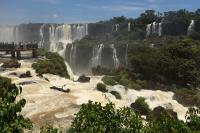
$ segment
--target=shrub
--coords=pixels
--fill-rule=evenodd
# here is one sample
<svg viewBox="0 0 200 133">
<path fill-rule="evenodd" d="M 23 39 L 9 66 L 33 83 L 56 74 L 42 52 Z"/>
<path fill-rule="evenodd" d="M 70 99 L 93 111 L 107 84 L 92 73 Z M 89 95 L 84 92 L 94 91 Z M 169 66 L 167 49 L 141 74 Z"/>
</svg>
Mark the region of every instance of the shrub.
<svg viewBox="0 0 200 133">
<path fill-rule="evenodd" d="M 46 54 L 46 58 L 48 59 L 44 60 L 39 60 L 35 63 L 32 64 L 32 66 L 36 71 L 39 75 L 46 74 L 44 73 L 49 73 L 61 76 L 62 77 L 64 77 L 69 78 L 69 77 L 65 63 L 63 58 L 61 57 L 56 53 L 47 52 Z"/>
<path fill-rule="evenodd" d="M 83 132 L 92 133 L 96 132 L 107 133 L 119 133 L 124 132 L 139 133 L 143 127 L 141 118 L 130 109 L 125 107 L 119 109 L 115 109 L 115 106 L 111 103 L 109 103 L 104 106 L 101 105 L 101 103 L 94 102 L 89 101 L 89 103 L 85 104 L 82 105 L 80 110 L 76 115 L 74 121 L 72 122 L 71 129 L 75 132 Z"/>
<path fill-rule="evenodd" d="M 78 82 L 83 82 L 81 83 L 90 82 L 90 77 L 86 77 L 85 75 L 81 75 L 78 79 Z"/>
<path fill-rule="evenodd" d="M 111 91 L 110 93 L 116 97 L 116 99 L 121 99 L 121 95 L 116 91 Z"/>
<path fill-rule="evenodd" d="M 96 89 L 102 92 L 107 92 L 109 90 L 106 89 L 106 85 L 102 83 L 98 83 L 96 88 L 98 88 Z"/>
<path fill-rule="evenodd" d="M 128 88 L 134 89 L 137 90 L 139 90 L 143 88 L 138 84 L 133 81 L 131 81 L 130 83 L 129 81 Z"/>
<path fill-rule="evenodd" d="M 47 52 L 45 49 L 40 49 L 42 48 L 38 49 L 37 50 L 37 55 L 40 56 L 45 56 Z"/>
<path fill-rule="evenodd" d="M 135 103 L 133 103 L 131 104 L 131 108 L 132 108 L 137 112 L 142 115 L 146 115 L 149 114 L 150 110 L 148 105 L 145 101 L 145 98 L 141 97 L 137 98 L 139 99 L 136 99 Z"/>
<path fill-rule="evenodd" d="M 9 78 L 3 77 L 0 76 L 0 96 L 2 96 L 2 95 L 7 88 L 11 85 L 11 80 Z"/>
<path fill-rule="evenodd" d="M 23 117 L 20 113 L 22 109 L 25 105 L 26 104 L 26 100 L 24 99 L 20 99 L 16 101 L 17 96 L 22 93 L 22 88 L 17 88 L 16 85 L 13 84 L 8 87 L 6 92 L 5 92 L 0 100 L 0 131 L 3 133 L 21 133 L 25 130 L 23 129 L 30 129 L 32 128 L 32 124 L 30 120 Z"/>
<path fill-rule="evenodd" d="M 112 85 L 110 86 L 116 85 L 116 83 L 114 79 L 112 78 L 114 77 L 108 76 L 104 76 L 102 79 L 103 82 L 107 85 Z"/>
<path fill-rule="evenodd" d="M 12 60 L 7 60 L 3 63 L 2 67 L 5 68 L 18 68 L 22 65 L 15 59 L 10 59 Z"/>
<path fill-rule="evenodd" d="M 121 84 L 119 85 L 128 86 L 129 82 L 129 80 L 125 78 L 121 78 L 119 82 Z"/>
</svg>

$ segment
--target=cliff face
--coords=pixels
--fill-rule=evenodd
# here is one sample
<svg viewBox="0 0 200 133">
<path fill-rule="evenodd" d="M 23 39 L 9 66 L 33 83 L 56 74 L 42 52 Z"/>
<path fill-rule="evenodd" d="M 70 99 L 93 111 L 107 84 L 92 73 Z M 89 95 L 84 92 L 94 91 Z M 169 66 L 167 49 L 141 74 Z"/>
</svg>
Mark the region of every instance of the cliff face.
<svg viewBox="0 0 200 133">
<path fill-rule="evenodd" d="M 116 64 L 126 66 L 127 62 L 126 58 L 128 49 L 127 44 L 131 44 L 136 40 L 142 40 L 146 38 L 146 31 L 147 33 L 146 25 L 137 25 L 131 24 L 129 28 L 127 23 L 120 24 L 102 23 L 78 24 L 73 24 L 69 25 L 65 24 L 35 24 L 32 23 L 28 24 L 23 24 L 16 26 L 8 27 L 4 27 L 0 26 L 0 41 L 11 41 L 34 42 L 39 42 L 41 47 L 54 52 L 61 52 L 64 48 L 64 54 L 61 54 L 70 65 L 75 73 L 90 73 L 93 66 L 99 65 L 113 69 L 116 68 Z M 191 23 L 190 21 L 174 21 L 170 22 L 157 23 L 155 26 L 151 25 L 150 30 L 154 33 L 147 37 L 151 40 L 151 39 L 159 38 L 160 33 L 162 33 L 161 37 L 162 36 L 169 36 L 188 35 L 188 28 Z M 200 21 L 195 19 L 194 30 L 190 36 L 196 39 L 200 39 Z M 101 48 L 99 47 L 100 43 L 101 44 L 105 45 Z M 114 43 L 114 48 L 110 47 Z"/>
</svg>

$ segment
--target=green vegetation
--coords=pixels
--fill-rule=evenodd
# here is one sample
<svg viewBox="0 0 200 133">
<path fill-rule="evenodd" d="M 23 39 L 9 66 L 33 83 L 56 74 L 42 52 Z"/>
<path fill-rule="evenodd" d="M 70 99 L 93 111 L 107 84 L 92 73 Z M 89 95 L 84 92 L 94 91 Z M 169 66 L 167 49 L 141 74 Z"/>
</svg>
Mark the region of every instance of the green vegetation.
<svg viewBox="0 0 200 133">
<path fill-rule="evenodd" d="M 102 92 L 108 92 L 107 88 L 106 90 L 106 85 L 102 83 L 98 83 L 96 89 Z"/>
<path fill-rule="evenodd" d="M 46 74 L 44 73 L 49 73 L 61 76 L 62 77 L 64 77 L 69 78 L 69 77 L 65 63 L 63 58 L 58 55 L 57 53 L 47 52 L 45 55 L 47 59 L 43 60 L 38 60 L 37 63 L 33 63 L 32 66 L 36 71 L 39 75 Z"/>
<path fill-rule="evenodd" d="M 141 97 L 137 98 L 139 99 L 136 99 L 135 103 L 133 103 L 131 104 L 131 108 L 133 108 L 135 112 L 139 113 L 141 115 L 147 115 L 151 112 L 150 111 L 148 104 L 145 102 L 145 98 Z"/>
<path fill-rule="evenodd" d="M 22 65 L 15 59 L 10 59 L 12 60 L 7 60 L 3 63 L 2 67 L 5 68 L 18 68 Z"/>
<path fill-rule="evenodd" d="M 7 88 L 11 85 L 11 80 L 9 78 L 3 77 L 0 76 L 0 96 L 2 96 L 2 95 Z"/>
<path fill-rule="evenodd" d="M 114 77 L 108 76 L 104 76 L 102 79 L 103 82 L 107 85 L 112 85 L 110 86 L 116 85 L 116 81 L 112 78 Z"/>
<path fill-rule="evenodd" d="M 116 91 L 111 91 L 110 93 L 116 97 L 116 99 L 121 99 L 121 95 Z"/>
<path fill-rule="evenodd" d="M 115 109 L 115 106 L 111 103 L 107 104 L 104 106 L 100 105 L 102 104 L 100 103 L 89 101 L 89 103 L 87 104 L 83 104 L 81 107 L 80 111 L 77 113 L 75 118 L 71 126 L 74 132 L 95 132 L 110 133 L 129 132 L 139 133 L 143 127 L 142 122 L 142 121 L 139 115 L 135 114 L 133 111 L 128 108 Z"/>
<path fill-rule="evenodd" d="M 76 115 L 75 119 L 72 123 L 70 131 L 79 132 L 103 132 L 101 133 L 108 132 L 116 133 L 121 132 L 142 133 L 164 133 L 162 132 L 169 133 L 196 133 L 200 131 L 200 116 L 197 116 L 200 114 L 199 109 L 196 109 L 192 108 L 188 110 L 186 117 L 186 122 L 181 121 L 173 118 L 161 113 L 159 119 L 151 118 L 146 120 L 146 124 L 142 125 L 142 119 L 138 114 L 134 112 L 129 108 L 124 107 L 119 109 L 116 109 L 114 105 L 111 103 L 109 103 L 104 106 L 101 105 L 101 103 L 93 102 L 89 101 L 89 103 L 85 104 L 82 105 L 80 110 Z"/>
<path fill-rule="evenodd" d="M 13 85 L 8 86 L 7 91 L 4 93 L 0 100 L 0 131 L 3 133 L 9 133 L 7 132 L 16 133 L 22 133 L 24 129 L 30 129 L 32 128 L 32 124 L 30 120 L 23 117 L 20 113 L 22 109 L 25 105 L 26 102 L 25 99 L 20 99 L 20 100 L 16 102 L 16 97 L 22 92 L 22 88 L 17 88 L 16 85 L 12 84 Z M 8 85 L 6 83 L 4 87 L 5 87 Z"/>
<path fill-rule="evenodd" d="M 81 83 L 90 82 L 90 77 L 86 77 L 85 75 L 81 75 L 78 79 L 78 82 L 83 82 Z"/>
<path fill-rule="evenodd" d="M 98 66 L 97 67 L 93 67 L 92 69 L 92 73 L 94 76 L 97 75 L 113 75 L 115 73 L 114 70 L 109 69 L 104 67 Z"/>
</svg>

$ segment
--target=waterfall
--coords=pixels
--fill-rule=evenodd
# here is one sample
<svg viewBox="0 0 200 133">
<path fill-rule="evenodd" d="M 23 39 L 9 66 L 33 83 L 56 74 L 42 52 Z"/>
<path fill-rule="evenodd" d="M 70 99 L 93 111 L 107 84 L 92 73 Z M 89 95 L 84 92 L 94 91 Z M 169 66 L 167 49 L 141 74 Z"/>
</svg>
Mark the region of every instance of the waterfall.
<svg viewBox="0 0 200 133">
<path fill-rule="evenodd" d="M 0 25 L 0 42 L 13 42 L 16 40 L 15 37 L 16 39 L 15 34 L 15 27 L 13 26 L 3 26 L 1 27 Z"/>
<path fill-rule="evenodd" d="M 73 43 L 70 51 L 70 66 L 75 69 L 76 67 L 76 45 L 74 44 Z"/>
<path fill-rule="evenodd" d="M 188 35 L 191 35 L 193 33 L 195 25 L 195 21 L 193 20 L 191 20 L 191 22 L 188 28 Z"/>
<path fill-rule="evenodd" d="M 117 56 L 117 52 L 115 46 L 114 48 L 114 44 L 112 44 L 111 47 L 113 51 L 113 58 L 115 70 L 116 69 L 119 67 L 120 63 L 120 62 Z"/>
<path fill-rule="evenodd" d="M 119 24 L 116 24 L 115 27 L 116 33 L 119 29 Z"/>
<path fill-rule="evenodd" d="M 151 35 L 155 35 L 162 36 L 162 23 L 158 23 L 154 22 L 152 23 L 147 25 L 146 28 L 146 37 L 150 36 Z"/>
<path fill-rule="evenodd" d="M 126 47 L 125 58 L 126 68 L 128 68 L 128 49 L 129 45 L 127 43 Z"/>
<path fill-rule="evenodd" d="M 148 24 L 146 28 L 146 35 L 147 37 L 151 35 L 151 26 L 153 25 L 149 24 Z"/>
<path fill-rule="evenodd" d="M 162 23 L 157 24 L 159 25 L 158 31 L 158 35 L 161 36 L 162 36 Z"/>
<path fill-rule="evenodd" d="M 39 33 L 40 37 L 39 47 L 42 48 L 44 44 L 44 28 L 46 24 L 43 24 L 40 28 L 40 35 Z"/>
<path fill-rule="evenodd" d="M 152 33 L 155 34 L 157 33 L 157 26 L 156 22 L 153 22 L 152 25 Z"/>
<path fill-rule="evenodd" d="M 49 50 L 53 52 L 57 52 L 58 53 L 65 59 L 65 55 L 67 46 L 68 44 L 72 44 L 74 41 L 82 39 L 82 38 L 88 34 L 88 28 L 87 24 L 81 24 L 83 25 L 77 24 L 79 25 L 72 25 L 64 24 L 62 25 L 51 25 L 49 28 L 49 37 L 50 45 Z M 71 79 L 72 78 L 74 77 L 73 71 L 71 70 L 71 66 L 73 69 L 76 65 L 76 48 L 75 44 L 73 44 L 71 49 L 70 58 L 70 64 L 69 66 L 68 62 L 65 62 Z"/>
<path fill-rule="evenodd" d="M 97 46 L 99 47 L 94 47 L 93 50 L 93 56 L 91 60 L 91 65 L 92 67 L 96 67 L 101 65 L 101 62 L 102 50 L 104 46 L 105 45 L 101 44 L 99 45 Z"/>
<path fill-rule="evenodd" d="M 130 33 L 131 29 L 131 23 L 129 21 L 128 26 L 128 30 Z"/>
</svg>

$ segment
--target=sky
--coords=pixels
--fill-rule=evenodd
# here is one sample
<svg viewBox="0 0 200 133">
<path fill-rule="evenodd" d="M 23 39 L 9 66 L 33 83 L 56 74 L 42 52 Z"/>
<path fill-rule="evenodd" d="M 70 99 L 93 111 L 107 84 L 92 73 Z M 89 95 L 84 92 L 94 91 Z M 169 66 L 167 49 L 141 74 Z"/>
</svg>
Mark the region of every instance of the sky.
<svg viewBox="0 0 200 133">
<path fill-rule="evenodd" d="M 151 9 L 162 12 L 166 11 L 182 9 L 186 9 L 191 11 L 195 11 L 196 9 L 200 8 L 200 0 L 0 0 L 0 25 L 8 25 L 24 23 L 83 23 L 94 22 L 102 20 L 106 20 L 111 18 L 115 16 L 123 16 L 135 18 L 139 16 L 143 12 L 146 10 Z"/>
</svg>

